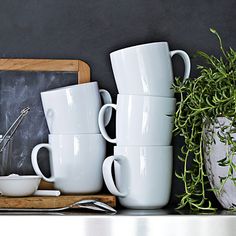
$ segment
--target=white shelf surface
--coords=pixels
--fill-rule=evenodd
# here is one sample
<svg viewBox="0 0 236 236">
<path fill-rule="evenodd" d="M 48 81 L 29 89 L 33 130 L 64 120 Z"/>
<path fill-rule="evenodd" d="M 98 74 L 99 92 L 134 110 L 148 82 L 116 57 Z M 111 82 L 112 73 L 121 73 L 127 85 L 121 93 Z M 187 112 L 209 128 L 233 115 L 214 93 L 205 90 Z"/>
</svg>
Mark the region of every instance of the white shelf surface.
<svg viewBox="0 0 236 236">
<path fill-rule="evenodd" d="M 65 235 L 96 236 L 146 236 L 144 235 L 157 236 L 203 236 L 207 235 L 222 236 L 231 236 L 236 235 L 236 213 L 225 211 L 219 211 L 214 214 L 197 214 L 182 212 L 181 213 L 171 210 L 151 210 L 147 211 L 143 210 L 119 210 L 117 214 L 113 215 L 108 215 L 103 213 L 99 213 L 75 211 L 71 211 L 48 213 L 40 213 L 26 212 L 22 213 L 18 212 L 1 212 L 0 218 L 1 232 L 8 232 L 10 227 L 11 231 L 17 235 L 27 235 L 27 232 L 23 229 L 32 228 L 33 231 L 29 230 L 30 235 L 34 234 L 35 235 L 51 235 Z"/>
</svg>

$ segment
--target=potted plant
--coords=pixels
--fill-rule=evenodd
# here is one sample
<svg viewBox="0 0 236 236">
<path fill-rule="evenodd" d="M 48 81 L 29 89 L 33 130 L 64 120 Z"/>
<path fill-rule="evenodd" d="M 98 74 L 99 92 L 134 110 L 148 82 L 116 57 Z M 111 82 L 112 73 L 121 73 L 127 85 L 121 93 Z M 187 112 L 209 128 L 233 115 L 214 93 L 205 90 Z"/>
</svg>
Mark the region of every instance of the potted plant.
<svg viewBox="0 0 236 236">
<path fill-rule="evenodd" d="M 184 192 L 180 196 L 180 200 L 178 208 L 188 207 L 192 210 L 208 210 L 212 211 L 216 210 L 211 201 L 207 196 L 208 192 L 213 191 L 221 204 L 225 209 L 230 209 L 236 207 L 236 177 L 235 173 L 236 169 L 236 96 L 236 52 L 231 48 L 225 51 L 219 34 L 213 29 L 209 29 L 218 39 L 222 56 L 218 57 L 213 55 L 209 55 L 201 51 L 197 53 L 206 63 L 197 67 L 200 75 L 196 78 L 189 78 L 185 80 L 178 78 L 173 86 L 176 93 L 179 99 L 175 116 L 175 133 L 183 137 L 184 143 L 181 149 L 181 153 L 178 157 L 183 165 L 183 171 L 175 174 L 183 183 L 184 187 Z M 209 189 L 209 182 L 211 187 Z"/>
</svg>

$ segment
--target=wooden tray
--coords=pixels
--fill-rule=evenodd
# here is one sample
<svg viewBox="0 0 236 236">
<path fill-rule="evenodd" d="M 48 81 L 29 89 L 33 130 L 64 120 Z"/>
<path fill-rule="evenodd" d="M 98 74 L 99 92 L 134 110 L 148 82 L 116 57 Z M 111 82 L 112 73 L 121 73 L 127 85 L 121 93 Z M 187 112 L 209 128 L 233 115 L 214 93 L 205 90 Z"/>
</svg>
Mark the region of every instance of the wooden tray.
<svg viewBox="0 0 236 236">
<path fill-rule="evenodd" d="M 40 196 L 20 197 L 6 197 L 0 196 L 0 208 L 3 209 L 12 209 L 10 210 L 17 209 L 46 209 L 54 209 L 66 207 L 71 205 L 82 200 L 96 200 L 107 204 L 112 207 L 116 207 L 116 199 L 114 196 L 110 195 L 60 195 L 62 196 L 54 197 L 49 196 L 47 197 Z M 76 206 L 72 208 L 80 208 Z"/>
</svg>

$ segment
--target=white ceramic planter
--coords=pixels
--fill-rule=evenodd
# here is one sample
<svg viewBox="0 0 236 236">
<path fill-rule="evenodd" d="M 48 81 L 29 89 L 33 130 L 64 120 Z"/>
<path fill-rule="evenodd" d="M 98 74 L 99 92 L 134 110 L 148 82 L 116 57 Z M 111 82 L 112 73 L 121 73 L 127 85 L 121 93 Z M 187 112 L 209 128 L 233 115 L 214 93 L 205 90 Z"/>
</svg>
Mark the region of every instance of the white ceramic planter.
<svg viewBox="0 0 236 236">
<path fill-rule="evenodd" d="M 204 147 L 204 156 L 206 172 L 208 176 L 210 184 L 212 188 L 220 189 L 222 185 L 220 181 L 220 177 L 228 176 L 227 175 L 229 167 L 219 166 L 218 160 L 219 161 L 226 157 L 228 151 L 230 154 L 230 146 L 225 144 L 226 143 L 221 142 L 217 132 L 221 131 L 220 125 L 227 126 L 225 125 L 230 125 L 229 119 L 223 117 L 219 117 L 214 125 L 208 126 L 209 130 L 213 129 L 212 137 L 215 141 L 208 148 Z M 218 200 L 223 207 L 227 209 L 236 207 L 236 187 L 232 181 L 228 180 L 224 185 L 220 194 L 215 194 Z M 206 127 L 205 131 L 205 135 L 209 137 L 210 133 Z M 233 157 L 233 162 L 236 163 L 236 154 Z M 236 134 L 232 135 L 236 140 Z M 225 131 L 227 132 L 227 128 Z"/>
</svg>

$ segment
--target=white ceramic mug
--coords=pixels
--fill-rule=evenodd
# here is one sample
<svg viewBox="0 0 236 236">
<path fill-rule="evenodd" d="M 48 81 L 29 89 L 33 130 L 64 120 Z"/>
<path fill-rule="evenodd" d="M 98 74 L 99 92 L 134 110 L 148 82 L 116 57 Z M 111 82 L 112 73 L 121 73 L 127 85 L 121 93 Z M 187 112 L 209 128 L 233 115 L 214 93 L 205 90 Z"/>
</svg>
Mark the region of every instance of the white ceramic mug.
<svg viewBox="0 0 236 236">
<path fill-rule="evenodd" d="M 120 94 L 149 95 L 167 97 L 173 97 L 174 94 L 173 89 L 171 89 L 173 81 L 173 75 L 171 59 L 174 55 L 178 55 L 182 57 L 185 67 L 184 78 L 189 78 L 191 66 L 189 57 L 187 53 L 181 50 L 170 51 L 167 42 L 155 42 L 153 43 L 143 44 L 118 50 L 111 53 L 110 56 L 113 72 L 118 90 Z"/>
<path fill-rule="evenodd" d="M 103 175 L 106 186 L 111 193 L 119 197 L 119 201 L 124 207 L 136 209 L 150 209 L 161 208 L 167 204 L 170 196 L 171 188 L 173 157 L 173 150 L 172 146 L 156 146 L 148 147 L 142 146 L 138 147 L 116 146 L 114 149 L 114 156 L 107 157 L 103 164 Z M 114 162 L 114 170 L 115 182 L 112 173 L 112 166 Z"/>
<path fill-rule="evenodd" d="M 102 170 L 102 164 L 105 157 L 106 148 L 106 144 L 101 134 L 83 134 L 81 135 L 49 135 L 49 144 L 43 143 L 34 147 L 31 157 L 33 167 L 37 175 L 41 176 L 45 181 L 54 182 L 55 188 L 58 189 L 64 193 L 73 193 L 80 194 L 95 193 L 100 191 L 103 185 Z M 39 167 L 37 158 L 38 152 L 41 148 L 45 148 L 49 150 L 51 177 L 48 178 L 44 176 Z"/>
<path fill-rule="evenodd" d="M 41 97 L 44 111 L 46 118 L 48 127 L 51 134 L 78 134 L 99 133 L 98 123 L 97 121 L 99 109 L 102 107 L 100 93 L 105 104 L 113 102 L 109 93 L 109 92 L 103 89 L 99 90 L 97 82 L 90 82 L 92 83 L 79 84 L 51 90 L 41 93 Z M 111 116 L 111 110 L 106 113 L 104 120 L 105 124 L 109 123 Z"/>
<path fill-rule="evenodd" d="M 176 98 L 168 98 L 149 96 L 126 95 L 122 95 L 118 94 L 117 100 L 117 104 L 107 104 L 102 107 L 99 113 L 99 118 L 98 122 L 101 133 L 108 142 L 115 143 L 119 146 L 136 146 L 140 145 L 144 146 L 157 145 L 162 145 L 167 146 L 171 144 L 172 137 L 173 121 L 173 114 L 175 110 Z M 106 131 L 104 121 L 104 117 L 106 110 L 111 107 L 116 110 L 116 138 L 113 139 L 109 137 Z"/>
</svg>

